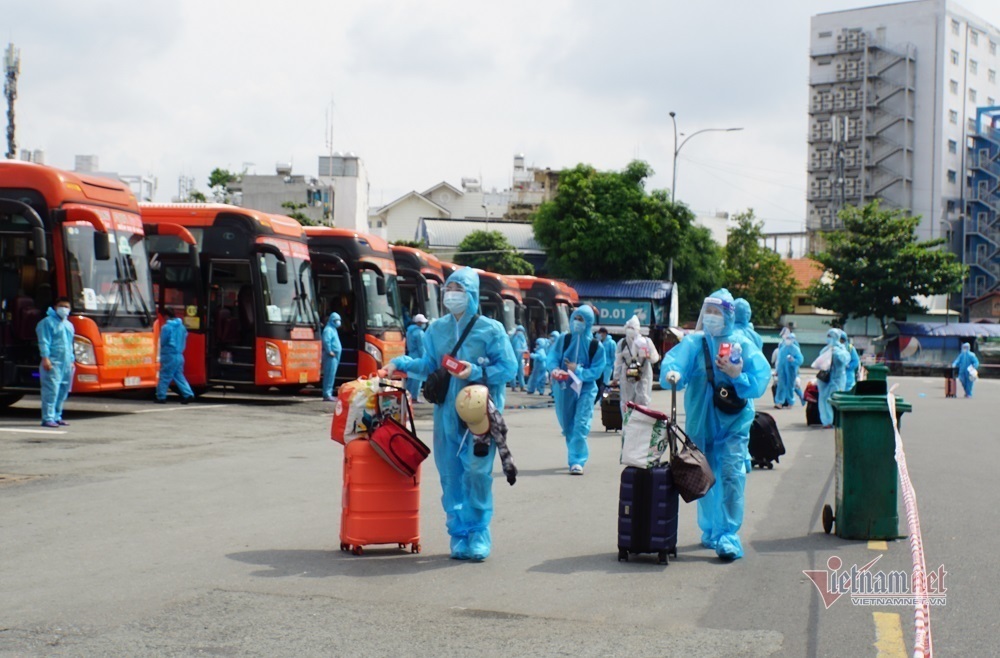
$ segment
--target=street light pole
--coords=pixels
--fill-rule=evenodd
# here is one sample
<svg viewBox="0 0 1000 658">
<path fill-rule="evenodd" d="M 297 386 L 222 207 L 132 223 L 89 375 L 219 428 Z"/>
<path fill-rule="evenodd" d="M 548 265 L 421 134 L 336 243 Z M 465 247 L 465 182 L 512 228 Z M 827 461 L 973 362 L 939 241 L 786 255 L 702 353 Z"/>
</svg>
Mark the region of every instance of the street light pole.
<svg viewBox="0 0 1000 658">
<path fill-rule="evenodd" d="M 727 132 L 742 131 L 743 127 L 725 128 L 708 128 L 697 131 L 688 136 L 678 144 L 678 135 L 676 117 L 676 113 L 672 111 L 669 114 L 673 122 L 674 134 L 673 169 L 673 177 L 671 191 L 671 202 L 675 202 L 676 196 L 677 164 L 678 155 L 680 151 L 687 142 L 695 136 L 707 132 Z"/>
</svg>

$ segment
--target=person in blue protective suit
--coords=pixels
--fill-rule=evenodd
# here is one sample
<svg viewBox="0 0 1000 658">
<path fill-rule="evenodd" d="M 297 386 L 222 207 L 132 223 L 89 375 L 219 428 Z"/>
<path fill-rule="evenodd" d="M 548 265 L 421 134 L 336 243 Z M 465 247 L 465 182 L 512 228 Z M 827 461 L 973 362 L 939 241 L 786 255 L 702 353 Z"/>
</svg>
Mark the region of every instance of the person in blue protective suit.
<svg viewBox="0 0 1000 658">
<path fill-rule="evenodd" d="M 442 366 L 443 357 L 451 353 L 469 324 L 475 322 L 456 355 L 464 367 L 461 373 L 450 376 L 447 396 L 443 403 L 435 405 L 433 419 L 433 453 L 442 488 L 442 500 L 453 559 L 485 560 L 489 555 L 492 545 L 490 523 L 493 514 L 492 475 L 496 446 L 492 443 L 486 458 L 473 455 L 473 441 L 457 413 L 455 403 L 460 391 L 469 384 L 486 384 L 497 408 L 502 412 L 506 382 L 511 380 L 518 363 L 503 325 L 496 321 L 479 315 L 479 277 L 474 269 L 466 267 L 455 271 L 446 281 L 443 301 L 448 313 L 430 324 L 424 335 L 424 353 L 420 359 L 404 356 L 394 358 L 386 368 L 388 375 L 397 370 L 426 377 Z"/>
<path fill-rule="evenodd" d="M 516 326 L 514 333 L 510 337 L 511 346 L 519 365 L 514 377 L 510 383 L 512 390 L 525 390 L 525 381 L 523 363 L 523 355 L 528 349 L 527 335 L 524 327 L 520 324 Z"/>
<path fill-rule="evenodd" d="M 827 429 L 832 428 L 834 413 L 829 400 L 835 392 L 843 391 L 846 384 L 846 368 L 850 359 L 848 351 L 840 342 L 841 331 L 837 329 L 830 329 L 827 333 L 827 345 L 820 351 L 820 357 L 829 352 L 831 360 L 829 370 L 830 376 L 827 382 L 817 379 L 818 397 L 818 405 L 822 426 Z"/>
<path fill-rule="evenodd" d="M 587 440 L 591 427 L 598 380 L 605 371 L 605 351 L 594 337 L 592 329 L 595 318 L 593 310 L 589 305 L 582 305 L 574 311 L 570 319 L 570 332 L 561 336 L 550 349 L 547 359 L 547 363 L 552 372 L 556 415 L 567 445 L 569 473 L 575 475 L 582 475 L 589 456 Z M 579 380 L 579 386 L 575 386 L 575 380 Z"/>
<path fill-rule="evenodd" d="M 705 497 L 698 500 L 698 522 L 702 532 L 702 545 L 715 550 L 721 559 L 730 560 L 743 557 L 743 548 L 738 534 L 743 521 L 746 455 L 750 429 L 755 413 L 753 401 L 763 395 L 769 383 L 771 371 L 767 360 L 750 338 L 734 328 L 735 314 L 733 298 L 726 289 L 720 289 L 705 299 L 697 328 L 666 354 L 661 364 L 660 384 L 666 388 L 673 384 L 683 391 L 687 434 L 705 454 L 716 477 L 716 482 Z M 725 413 L 715 406 L 706 363 L 706 346 L 715 385 L 732 385 L 738 397 L 747 401 L 746 407 L 734 414 Z M 740 343 L 742 359 L 734 364 L 730 358 L 719 357 L 719 347 L 724 343 Z"/>
<path fill-rule="evenodd" d="M 980 364 L 979 360 L 972 351 L 969 343 L 963 343 L 959 355 L 952 364 L 952 368 L 958 370 L 958 378 L 964 389 L 966 398 L 972 398 L 975 380 L 969 370 L 970 366 L 978 371 Z"/>
<path fill-rule="evenodd" d="M 750 302 L 742 298 L 738 298 L 734 300 L 734 328 L 742 332 L 757 346 L 758 350 L 762 350 L 763 346 L 763 339 L 755 330 L 751 321 L 752 313 Z"/>
<path fill-rule="evenodd" d="M 561 334 L 559 331 L 553 330 L 555 331 L 550 332 L 546 349 L 547 355 L 556 343 Z M 552 368 L 548 366 L 548 360 L 547 363 L 547 377 L 550 384 L 550 395 L 553 399 L 555 396 L 555 390 L 557 386 L 557 382 L 554 381 L 551 376 L 552 372 Z"/>
<path fill-rule="evenodd" d="M 342 346 L 339 335 L 339 329 L 342 323 L 340 314 L 335 312 L 330 315 L 321 335 L 322 347 L 322 357 L 321 364 L 323 401 L 335 401 L 334 388 L 337 371 L 342 353 Z"/>
<path fill-rule="evenodd" d="M 616 342 L 610 337 L 606 328 L 602 327 L 597 331 L 597 337 L 601 345 L 605 352 L 605 369 L 601 377 L 598 381 L 598 385 L 596 395 L 597 398 L 595 402 L 600 402 L 604 389 L 608 387 L 614 378 L 615 362 L 617 347 Z"/>
<path fill-rule="evenodd" d="M 54 307 L 49 308 L 45 317 L 35 326 L 41 360 L 39 372 L 41 391 L 41 425 L 45 427 L 56 427 L 68 425 L 63 419 L 63 407 L 71 389 L 75 361 L 74 346 L 75 327 L 67 320 L 70 314 L 70 300 L 66 297 L 61 297 L 56 300 Z"/>
<path fill-rule="evenodd" d="M 182 404 L 187 404 L 194 398 L 194 394 L 184 374 L 184 354 L 188 332 L 181 319 L 177 318 L 173 308 L 167 307 L 162 310 L 165 321 L 160 331 L 160 369 L 158 381 L 155 393 L 155 401 L 162 404 L 166 402 L 167 393 L 171 383 L 175 383 L 180 394 Z"/>
<path fill-rule="evenodd" d="M 859 355 L 856 349 L 849 339 L 848 335 L 842 329 L 840 332 L 840 342 L 848 352 L 849 356 L 849 360 L 846 367 L 846 378 L 844 391 L 850 391 L 855 387 L 856 381 L 857 371 L 860 365 L 860 360 Z"/>
<path fill-rule="evenodd" d="M 775 367 L 777 371 L 777 386 L 775 394 L 775 408 L 790 408 L 795 402 L 796 381 L 799 375 L 799 369 L 803 362 L 803 356 L 794 334 L 788 334 L 782 339 L 778 349 Z"/>
<path fill-rule="evenodd" d="M 419 313 L 412 318 L 412 324 L 407 328 L 405 340 L 406 354 L 412 358 L 417 359 L 421 358 L 423 354 L 423 345 L 424 333 L 428 322 L 426 316 Z M 420 401 L 421 386 L 426 379 L 416 374 L 407 377 L 405 388 L 408 392 L 412 400 L 416 403 Z"/>
<path fill-rule="evenodd" d="M 546 363 L 547 353 L 545 347 L 547 340 L 544 338 L 538 338 L 534 349 L 531 354 L 531 369 L 527 384 L 527 392 L 529 395 L 537 392 L 540 395 L 544 395 L 546 379 Z"/>
</svg>

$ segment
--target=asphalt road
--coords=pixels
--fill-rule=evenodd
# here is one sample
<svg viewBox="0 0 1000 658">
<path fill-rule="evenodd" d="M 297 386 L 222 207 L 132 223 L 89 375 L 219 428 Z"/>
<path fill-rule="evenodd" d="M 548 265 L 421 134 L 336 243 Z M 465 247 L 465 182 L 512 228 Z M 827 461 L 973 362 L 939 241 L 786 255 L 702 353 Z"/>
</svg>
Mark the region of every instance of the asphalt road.
<svg viewBox="0 0 1000 658">
<path fill-rule="evenodd" d="M 827 609 L 803 570 L 825 570 L 829 557 L 838 556 L 847 569 L 883 555 L 875 569 L 911 571 L 907 540 L 881 545 L 824 535 L 819 517 L 824 503 L 834 503 L 834 432 L 806 427 L 802 408 L 774 411 L 788 451 L 773 471 L 756 471 L 748 477 L 743 559 L 727 565 L 700 546 L 693 505 L 681 505 L 679 557 L 664 568 L 649 557 L 617 562 L 618 434 L 603 432 L 597 413 L 591 438 L 591 460 L 583 477 L 570 477 L 553 411 L 540 397 L 509 396 L 510 446 L 522 475 L 512 488 L 499 473 L 495 484 L 494 553 L 484 564 L 450 561 L 433 460 L 425 462 L 422 496 L 422 554 L 410 555 L 392 548 L 370 549 L 360 558 L 338 550 L 342 447 L 328 440 L 331 406 L 315 398 L 210 394 L 197 404 L 159 406 L 135 399 L 70 398 L 65 431 L 38 428 L 38 398 L 24 400 L 0 417 L 0 656 L 384 656 L 551 655 L 598 656 L 889 656 L 912 652 L 912 607 L 865 607 L 843 597 Z M 981 381 L 974 399 L 945 399 L 940 379 L 892 379 L 914 410 L 903 421 L 902 433 L 917 494 L 929 569 L 945 566 L 947 604 L 932 610 L 933 638 L 940 656 L 993 654 L 998 631 L 994 605 L 1000 569 L 992 558 L 997 491 L 999 381 Z M 418 431 L 430 435 L 427 407 L 418 414 Z M 655 392 L 655 407 L 669 409 L 669 393 Z"/>
</svg>

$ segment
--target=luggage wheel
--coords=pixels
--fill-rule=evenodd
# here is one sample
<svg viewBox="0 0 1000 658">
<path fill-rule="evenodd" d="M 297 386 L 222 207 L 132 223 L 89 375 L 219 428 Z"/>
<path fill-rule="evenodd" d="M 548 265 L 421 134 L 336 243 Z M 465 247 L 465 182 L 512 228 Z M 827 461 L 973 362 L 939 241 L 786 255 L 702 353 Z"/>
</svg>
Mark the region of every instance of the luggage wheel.
<svg viewBox="0 0 1000 658">
<path fill-rule="evenodd" d="M 770 462 L 766 465 L 766 468 L 769 470 L 773 470 L 774 466 L 774 464 Z"/>
<path fill-rule="evenodd" d="M 618 561 L 627 561 L 629 560 L 628 553 L 627 549 L 619 549 L 618 557 Z"/>
<path fill-rule="evenodd" d="M 824 531 L 826 534 L 830 534 L 833 528 L 835 519 L 832 507 L 828 504 L 824 506 L 822 513 L 822 522 Z"/>
<path fill-rule="evenodd" d="M 421 546 L 419 542 L 416 542 L 410 545 L 410 552 L 414 554 L 417 554 L 421 552 Z"/>
<path fill-rule="evenodd" d="M 350 546 L 347 544 L 342 542 L 340 545 L 340 550 L 345 552 L 349 550 L 350 550 Z"/>
<path fill-rule="evenodd" d="M 363 555 L 364 551 L 363 552 L 363 547 L 359 545 L 356 545 L 351 548 L 351 551 L 354 555 L 359 556 Z"/>
<path fill-rule="evenodd" d="M 668 565 L 668 551 L 664 550 L 658 552 L 658 563 L 664 565 Z"/>
</svg>

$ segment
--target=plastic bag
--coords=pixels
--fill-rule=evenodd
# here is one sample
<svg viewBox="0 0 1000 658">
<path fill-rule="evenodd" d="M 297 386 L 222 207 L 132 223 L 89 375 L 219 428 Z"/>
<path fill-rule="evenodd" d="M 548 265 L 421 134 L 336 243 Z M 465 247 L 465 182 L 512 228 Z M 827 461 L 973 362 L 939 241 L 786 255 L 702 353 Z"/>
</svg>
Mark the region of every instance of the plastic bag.
<svg viewBox="0 0 1000 658">
<path fill-rule="evenodd" d="M 378 379 L 359 379 L 344 410 L 346 414 L 343 436 L 345 444 L 355 439 L 366 436 L 369 429 L 366 423 L 366 416 L 370 419 L 376 415 L 376 395 L 379 391 Z M 341 410 L 340 404 L 338 399 L 338 410 Z"/>
<path fill-rule="evenodd" d="M 973 366 L 969 364 L 967 371 L 972 381 L 978 380 L 979 376 L 978 370 Z"/>
<path fill-rule="evenodd" d="M 645 469 L 651 468 L 659 463 L 661 457 L 668 447 L 667 415 L 629 402 L 629 407 L 626 413 L 622 434 L 621 464 Z"/>
<path fill-rule="evenodd" d="M 832 366 L 832 350 L 828 350 L 823 352 L 812 362 L 811 367 L 817 370 L 830 370 Z"/>
</svg>

